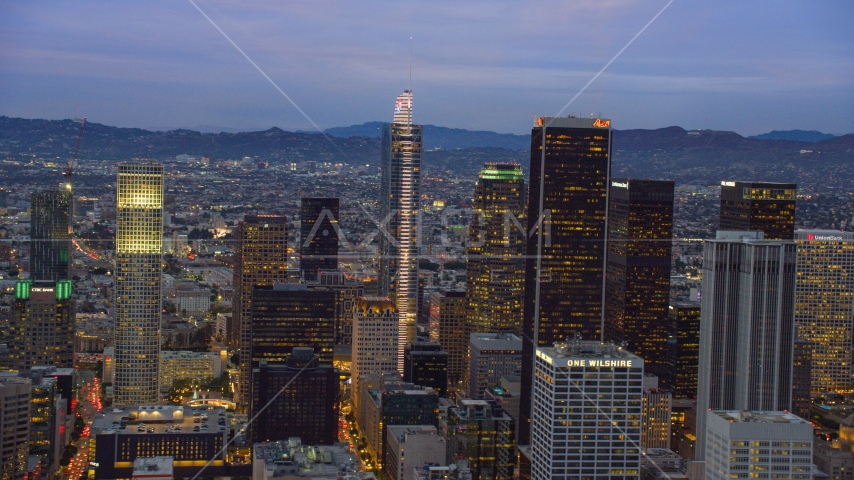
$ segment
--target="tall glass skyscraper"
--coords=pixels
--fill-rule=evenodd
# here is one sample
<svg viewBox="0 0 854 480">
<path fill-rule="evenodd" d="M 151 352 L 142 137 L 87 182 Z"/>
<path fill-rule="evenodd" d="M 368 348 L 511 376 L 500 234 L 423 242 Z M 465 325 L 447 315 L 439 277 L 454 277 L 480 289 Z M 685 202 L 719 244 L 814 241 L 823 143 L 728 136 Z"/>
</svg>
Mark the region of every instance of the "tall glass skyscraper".
<svg viewBox="0 0 854 480">
<path fill-rule="evenodd" d="M 334 270 L 338 268 L 339 230 L 338 226 L 339 212 L 339 198 L 302 198 L 301 202 L 300 225 L 300 269 L 305 280 L 318 280 L 318 270 Z"/>
<path fill-rule="evenodd" d="M 795 234 L 798 256 L 798 272 L 796 286 L 795 321 L 798 326 L 798 335 L 812 343 L 811 389 L 816 392 L 837 391 L 850 386 L 852 371 L 852 331 L 854 327 L 854 259 L 854 233 L 830 230 L 798 230 Z"/>
<path fill-rule="evenodd" d="M 30 275 L 31 280 L 65 280 L 70 279 L 71 262 L 70 247 L 71 207 L 72 199 L 70 186 L 66 189 L 45 190 L 33 193 L 31 198 Z"/>
<path fill-rule="evenodd" d="M 508 333 L 519 334 L 522 321 L 522 306 L 524 299 L 524 269 L 525 233 L 517 226 L 525 225 L 524 210 L 527 193 L 521 165 L 513 163 L 486 163 L 481 171 L 475 189 L 474 209 L 476 213 L 472 218 L 469 240 L 467 247 L 467 281 L 466 292 L 468 304 L 467 333 Z"/>
<path fill-rule="evenodd" d="M 528 444 L 530 436 L 531 394 L 535 348 L 548 347 L 579 332 L 585 340 L 601 341 L 602 329 L 607 200 L 610 171 L 610 120 L 557 117 L 536 118 L 532 131 L 529 198 L 528 204 L 524 318 L 522 332 L 523 341 L 522 388 L 520 399 L 519 445 Z"/>
<path fill-rule="evenodd" d="M 646 372 L 667 380 L 667 349 L 672 241 L 674 181 L 613 179 L 610 182 L 608 219 L 608 237 L 605 294 L 605 340 L 617 343 L 625 341 L 630 351 L 644 359 Z"/>
<path fill-rule="evenodd" d="M 796 184 L 786 183 L 721 181 L 720 217 L 720 230 L 733 231 L 762 231 L 766 240 L 792 240 L 794 236 L 796 189 Z"/>
<path fill-rule="evenodd" d="M 163 225 L 163 165 L 156 163 L 132 163 L 119 163 L 117 190 L 117 213 L 115 287 L 115 365 L 114 404 L 118 406 L 137 404 L 152 404 L 158 401 L 158 391 L 161 320 L 162 247 Z"/>
<path fill-rule="evenodd" d="M 397 97 L 393 121 L 383 127 L 381 153 L 380 217 L 381 229 L 387 230 L 391 238 L 383 233 L 379 233 L 379 280 L 381 284 L 381 294 L 390 296 L 395 302 L 400 316 L 400 325 L 398 355 L 398 370 L 403 372 L 404 346 L 415 338 L 415 327 L 418 309 L 418 269 L 421 179 L 422 126 L 412 124 L 412 92 L 408 90 Z"/>
</svg>

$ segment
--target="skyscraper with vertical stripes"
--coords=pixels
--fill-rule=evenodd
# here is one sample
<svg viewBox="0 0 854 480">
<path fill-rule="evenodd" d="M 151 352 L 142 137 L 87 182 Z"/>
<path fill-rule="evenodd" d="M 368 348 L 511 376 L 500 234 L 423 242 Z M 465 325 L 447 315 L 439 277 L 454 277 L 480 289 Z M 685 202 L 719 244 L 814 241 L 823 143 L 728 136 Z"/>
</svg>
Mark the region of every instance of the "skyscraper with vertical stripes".
<svg viewBox="0 0 854 480">
<path fill-rule="evenodd" d="M 129 162 L 119 164 L 117 187 L 117 217 L 115 275 L 115 366 L 114 405 L 155 404 L 159 399 L 158 381 L 160 348 L 163 214 L 163 165 L 156 163 Z"/>
<path fill-rule="evenodd" d="M 418 309 L 418 269 L 421 179 L 422 126 L 412 124 L 412 92 L 407 90 L 397 97 L 393 122 L 384 126 L 382 135 L 381 158 L 380 212 L 379 255 L 379 276 L 381 294 L 390 296 L 395 302 L 400 318 L 398 369 L 403 372 L 404 346 L 415 338 L 415 326 Z"/>
</svg>

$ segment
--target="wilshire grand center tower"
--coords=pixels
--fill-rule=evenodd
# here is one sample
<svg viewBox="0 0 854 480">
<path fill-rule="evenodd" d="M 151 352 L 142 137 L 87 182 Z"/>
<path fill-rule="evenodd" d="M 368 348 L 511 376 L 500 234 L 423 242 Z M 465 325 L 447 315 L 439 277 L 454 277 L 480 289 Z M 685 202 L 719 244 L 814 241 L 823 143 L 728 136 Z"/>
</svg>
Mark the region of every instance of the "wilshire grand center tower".
<svg viewBox="0 0 854 480">
<path fill-rule="evenodd" d="M 379 252 L 380 267 L 379 278 L 382 295 L 388 295 L 395 301 L 400 317 L 398 356 L 398 370 L 403 371 L 404 346 L 415 338 L 415 326 L 418 308 L 418 251 L 421 174 L 422 126 L 412 124 L 412 92 L 407 90 L 397 97 L 393 122 L 384 126 L 382 136 L 381 159 L 381 182 Z"/>
<path fill-rule="evenodd" d="M 119 406 L 137 404 L 153 404 L 158 402 L 158 382 L 161 312 L 161 253 L 163 229 L 163 165 L 156 163 L 119 163 L 117 190 L 117 212 L 115 294 L 115 404 Z"/>
<path fill-rule="evenodd" d="M 528 201 L 524 316 L 522 328 L 523 347 L 520 407 L 519 444 L 524 445 L 530 442 L 531 390 L 536 347 L 549 347 L 577 333 L 586 341 L 601 341 L 602 335 L 604 275 L 606 238 L 606 220 L 610 166 L 610 120 L 604 119 L 564 117 L 542 117 L 535 120 L 531 138 L 530 183 Z"/>
</svg>

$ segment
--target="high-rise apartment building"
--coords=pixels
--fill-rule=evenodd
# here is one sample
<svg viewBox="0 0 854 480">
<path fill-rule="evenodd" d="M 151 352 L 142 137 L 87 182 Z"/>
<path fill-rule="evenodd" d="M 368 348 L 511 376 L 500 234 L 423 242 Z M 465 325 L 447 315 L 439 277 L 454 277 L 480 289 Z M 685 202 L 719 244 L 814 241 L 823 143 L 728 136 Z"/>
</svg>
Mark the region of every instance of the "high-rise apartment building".
<svg viewBox="0 0 854 480">
<path fill-rule="evenodd" d="M 394 303 L 387 297 L 363 297 L 358 300 L 353 312 L 353 335 L 351 373 L 352 384 L 351 397 L 356 413 L 361 414 L 360 405 L 362 394 L 362 385 L 363 377 L 370 375 L 396 375 L 398 371 L 397 366 L 398 336 L 399 317 Z"/>
<path fill-rule="evenodd" d="M 612 344 L 604 344 L 597 341 L 582 341 L 577 338 L 564 344 L 560 343 L 551 348 L 538 348 L 536 355 L 537 374 L 534 380 L 533 414 L 531 418 L 531 444 L 523 453 L 530 456 L 531 480 L 567 478 L 637 479 L 639 475 L 644 360 Z"/>
<path fill-rule="evenodd" d="M 30 405 L 32 384 L 29 379 L 3 376 L 0 380 L 0 478 L 11 480 L 23 480 L 27 477 L 30 427 Z"/>
<path fill-rule="evenodd" d="M 705 461 L 705 480 L 728 480 L 734 478 L 772 478 L 799 480 L 812 480 L 812 461 L 813 429 L 810 423 L 786 411 L 732 411 L 711 410 L 702 412 L 707 418 Z"/>
<path fill-rule="evenodd" d="M 251 436 L 254 442 L 285 440 L 291 437 L 299 437 L 309 445 L 323 444 L 330 445 L 338 440 L 339 402 L 339 372 L 330 364 L 321 363 L 310 347 L 298 347 L 280 364 L 270 364 L 264 361 L 253 367 L 251 395 L 252 399 L 249 410 L 250 419 L 261 412 L 251 427 Z M 283 393 L 278 393 L 287 385 Z"/>
<path fill-rule="evenodd" d="M 721 181 L 720 219 L 719 230 L 730 231 L 762 231 L 767 240 L 792 240 L 794 237 L 796 184 L 786 183 Z"/>
<path fill-rule="evenodd" d="M 672 239 L 674 181 L 611 179 L 609 194 L 607 259 L 605 293 L 605 340 L 617 343 L 625 341 L 629 350 L 644 358 L 645 371 L 663 378 L 667 372 L 668 328 Z"/>
<path fill-rule="evenodd" d="M 668 372 L 666 385 L 669 385 L 674 397 L 678 399 L 694 399 L 697 395 L 701 309 L 699 302 L 677 302 L 669 306 L 670 318 L 670 330 L 668 338 Z"/>
<path fill-rule="evenodd" d="M 121 406 L 135 404 L 154 404 L 160 399 L 158 389 L 161 322 L 162 245 L 163 231 L 163 165 L 155 163 L 134 163 L 119 163 L 117 187 L 117 219 L 115 273 L 115 366 L 114 405 Z"/>
<path fill-rule="evenodd" d="M 707 410 L 791 410 L 794 325 L 796 246 L 793 241 L 771 241 L 762 239 L 762 232 L 738 232 L 718 231 L 716 238 L 705 242 L 704 252 L 703 279 L 697 409 L 697 461 L 706 452 L 705 419 Z"/>
<path fill-rule="evenodd" d="M 253 289 L 250 325 L 251 337 L 249 357 L 253 369 L 263 360 L 270 364 L 283 364 L 296 347 L 308 347 L 312 349 L 320 364 L 332 364 L 334 336 L 335 293 L 329 289 L 319 288 L 309 289 L 306 284 L 277 283 L 272 286 L 257 286 Z"/>
<path fill-rule="evenodd" d="M 339 198 L 312 197 L 308 198 L 303 197 L 301 201 L 300 222 L 300 243 L 299 247 L 300 259 L 300 268 L 303 278 L 310 281 L 318 280 L 318 270 L 334 270 L 338 268 L 339 229 L 338 221 L 339 217 Z"/>
<path fill-rule="evenodd" d="M 448 408 L 447 418 L 439 423 L 448 442 L 448 463 L 461 459 L 468 460 L 472 473 L 472 479 L 484 480 L 488 479 L 505 480 L 512 480 L 516 462 L 515 421 L 495 403 L 482 400 L 458 399 L 455 406 Z"/>
<path fill-rule="evenodd" d="M 500 384 L 502 377 L 518 374 L 522 367 L 522 341 L 520 337 L 509 333 L 471 333 L 470 338 L 467 395 L 473 399 L 482 399 L 487 389 L 495 387 Z"/>
<path fill-rule="evenodd" d="M 469 227 L 469 239 L 467 243 L 467 280 L 466 291 L 469 307 L 467 326 L 468 332 L 509 333 L 520 334 L 524 294 L 525 210 L 527 192 L 521 165 L 514 163 L 486 163 L 481 170 L 476 186 L 473 208 L 475 212 Z"/>
<path fill-rule="evenodd" d="M 239 364 L 236 398 L 239 408 L 245 410 L 248 406 L 251 370 L 250 347 L 251 336 L 250 325 L 252 309 L 252 293 L 255 286 L 271 286 L 278 282 L 287 282 L 287 218 L 282 215 L 260 214 L 262 215 L 245 215 L 243 221 L 239 222 L 235 231 L 234 297 L 233 302 L 232 329 L 229 333 L 229 344 L 232 350 L 238 354 Z"/>
<path fill-rule="evenodd" d="M 610 172 L 611 129 L 609 119 L 542 117 L 536 119 L 532 130 L 529 197 L 528 201 L 524 316 L 522 333 L 523 343 L 522 387 L 519 429 L 519 443 L 523 445 L 530 441 L 531 390 L 533 383 L 535 349 L 552 345 L 578 332 L 587 340 L 601 340 L 602 333 L 607 201 Z"/>
<path fill-rule="evenodd" d="M 439 290 L 430 294 L 430 314 L 429 319 L 430 341 L 439 343 L 448 354 L 448 391 L 457 391 L 461 388 L 467 366 L 467 361 L 468 340 L 466 332 L 466 322 L 467 308 L 465 291 L 440 288 Z"/>
<path fill-rule="evenodd" d="M 71 279 L 71 213 L 72 197 L 70 189 L 64 189 L 46 190 L 33 193 L 31 199 L 30 270 L 30 279 L 37 280 L 51 280 L 55 281 Z"/>
<path fill-rule="evenodd" d="M 379 281 L 382 295 L 388 295 L 396 304 L 400 319 L 400 328 L 398 346 L 398 371 L 403 369 L 404 346 L 415 338 L 415 327 L 418 309 L 418 255 L 420 216 L 422 138 L 422 126 L 412 124 L 412 92 L 408 90 L 397 97 L 393 122 L 383 127 L 381 151 L 380 217 L 379 252 Z"/>
<path fill-rule="evenodd" d="M 403 381 L 417 385 L 432 388 L 437 391 L 440 397 L 446 397 L 448 384 L 448 353 L 444 351 L 439 343 L 431 342 L 416 341 L 406 345 L 405 350 Z"/>
<path fill-rule="evenodd" d="M 798 335 L 812 343 L 812 391 L 835 391 L 850 385 L 852 372 L 852 335 L 854 328 L 854 233 L 830 230 L 798 230 L 795 234 L 798 259 L 795 299 L 795 321 L 798 326 Z"/>
<path fill-rule="evenodd" d="M 9 369 L 24 373 L 34 366 L 49 365 L 61 368 L 72 368 L 74 364 L 74 340 L 75 336 L 74 313 L 74 304 L 71 298 L 72 280 L 47 281 L 33 281 L 28 279 L 16 281 L 14 306 L 9 324 Z"/>
</svg>

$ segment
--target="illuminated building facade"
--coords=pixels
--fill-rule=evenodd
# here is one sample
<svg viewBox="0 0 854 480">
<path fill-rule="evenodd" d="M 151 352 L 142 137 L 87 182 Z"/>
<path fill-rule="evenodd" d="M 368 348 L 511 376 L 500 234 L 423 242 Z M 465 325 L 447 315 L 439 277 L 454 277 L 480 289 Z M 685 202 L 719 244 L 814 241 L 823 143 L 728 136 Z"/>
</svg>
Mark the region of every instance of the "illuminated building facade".
<svg viewBox="0 0 854 480">
<path fill-rule="evenodd" d="M 365 295 L 365 284 L 361 281 L 346 277 L 341 269 L 333 270 L 320 270 L 318 275 L 320 285 L 335 291 L 335 345 L 352 344 L 353 332 L 353 313 L 357 300 Z"/>
<path fill-rule="evenodd" d="M 537 347 L 550 346 L 578 332 L 587 340 L 601 340 L 602 333 L 607 201 L 610 172 L 610 120 L 554 117 L 536 118 L 531 137 L 530 181 L 528 198 L 524 318 L 522 327 L 523 349 L 522 386 L 519 429 L 519 443 L 525 446 L 530 440 L 530 420 L 535 351 Z"/>
<path fill-rule="evenodd" d="M 159 359 L 160 353 L 163 214 L 163 165 L 155 163 L 119 163 L 117 190 L 117 217 L 115 275 L 115 368 L 114 405 L 157 403 L 159 399 Z"/>
<path fill-rule="evenodd" d="M 524 296 L 524 271 L 525 231 L 524 209 L 527 193 L 521 165 L 513 163 L 486 163 L 481 170 L 475 189 L 474 210 L 470 227 L 470 237 L 467 243 L 467 284 L 466 289 L 469 305 L 468 332 L 505 333 L 520 334 Z"/>
<path fill-rule="evenodd" d="M 331 445 L 337 442 L 339 414 L 339 371 L 328 364 L 318 362 L 318 358 L 310 347 L 296 347 L 283 364 L 275 365 L 262 361 L 252 369 L 252 397 L 248 417 L 252 418 L 270 403 L 251 426 L 251 437 L 253 442 L 284 440 L 293 437 L 299 437 L 309 445 L 321 444 Z M 291 381 L 284 393 L 278 393 Z"/>
<path fill-rule="evenodd" d="M 669 306 L 670 316 L 670 332 L 668 338 L 668 383 L 675 399 L 694 399 L 697 395 L 699 353 L 700 321 L 701 313 L 700 304 L 696 302 L 677 302 Z"/>
<path fill-rule="evenodd" d="M 160 361 L 160 387 L 163 392 L 172 387 L 174 381 L 180 379 L 189 379 L 200 383 L 210 378 L 219 379 L 223 372 L 223 358 L 219 353 L 213 352 L 171 351 L 162 351 Z"/>
<path fill-rule="evenodd" d="M 31 383 L 29 379 L 14 377 L 0 377 L 0 430 L 0 474 L 4 479 L 15 480 L 24 480 L 27 475 L 30 427 L 29 417 L 30 409 Z"/>
<path fill-rule="evenodd" d="M 659 388 L 658 377 L 652 374 L 645 374 L 644 378 L 642 402 L 642 424 L 641 447 L 645 449 L 659 448 L 670 449 L 671 431 L 671 416 L 672 394 L 668 391 Z"/>
<path fill-rule="evenodd" d="M 360 405 L 362 396 L 362 386 L 363 378 L 368 375 L 394 375 L 398 374 L 397 363 L 399 317 L 394 303 L 387 297 L 363 297 L 357 300 L 353 313 L 353 333 L 351 374 L 352 382 L 351 397 L 357 415 L 361 415 Z"/>
<path fill-rule="evenodd" d="M 61 368 L 70 368 L 74 366 L 74 342 L 75 338 L 74 313 L 74 304 L 71 299 L 72 280 L 45 281 L 19 280 L 16 284 L 14 307 L 9 324 L 9 368 L 14 371 L 25 372 L 34 366 L 49 365 Z"/>
<path fill-rule="evenodd" d="M 468 397 L 475 399 L 482 399 L 487 389 L 498 386 L 504 376 L 519 374 L 521 367 L 522 345 L 521 337 L 508 333 L 471 333 L 470 338 L 468 377 Z"/>
<path fill-rule="evenodd" d="M 703 257 L 699 363 L 698 378 L 696 460 L 706 452 L 706 410 L 791 410 L 795 296 L 796 246 L 793 241 L 770 241 L 762 239 L 762 232 L 740 232 L 718 231 L 715 239 L 706 240 Z"/>
<path fill-rule="evenodd" d="M 31 202 L 30 265 L 30 278 L 34 280 L 64 280 L 71 279 L 71 257 L 70 253 L 71 243 L 71 209 L 72 199 L 70 190 L 57 189 L 40 191 L 32 194 Z"/>
<path fill-rule="evenodd" d="M 458 459 L 465 459 L 469 462 L 473 479 L 484 480 L 488 479 L 505 480 L 512 480 L 516 462 L 515 421 L 495 403 L 482 400 L 458 399 L 456 405 L 448 408 L 447 420 L 441 421 L 440 425 L 447 440 L 448 458 L 449 463 Z"/>
<path fill-rule="evenodd" d="M 429 295 L 430 313 L 429 317 L 430 341 L 439 343 L 448 354 L 448 391 L 458 391 L 462 386 L 467 369 L 468 347 L 468 338 L 466 332 L 466 319 L 467 313 L 466 294 L 465 290 L 454 290 L 441 288 Z"/>
<path fill-rule="evenodd" d="M 405 357 L 403 377 L 403 381 L 426 387 L 430 387 L 436 390 L 440 397 L 447 397 L 448 375 L 448 353 L 443 351 L 440 343 L 416 341 L 405 346 Z"/>
<path fill-rule="evenodd" d="M 813 391 L 836 391 L 851 385 L 852 365 L 852 330 L 854 326 L 854 233 L 829 230 L 798 230 L 795 235 L 798 259 L 795 308 L 795 321 L 798 326 L 798 335 L 813 343 L 811 375 Z"/>
<path fill-rule="evenodd" d="M 300 269 L 305 280 L 314 281 L 318 279 L 318 270 L 334 270 L 338 268 L 339 228 L 338 224 L 339 214 L 339 198 L 301 198 L 300 225 Z"/>
<path fill-rule="evenodd" d="M 767 240 L 794 240 L 796 184 L 786 183 L 721 181 L 720 230 L 733 231 L 762 231 Z"/>
<path fill-rule="evenodd" d="M 415 327 L 418 310 L 418 269 L 421 180 L 422 126 L 412 124 L 412 92 L 408 90 L 397 97 L 393 122 L 383 127 L 381 150 L 381 168 L 379 234 L 379 269 L 380 295 L 387 295 L 396 303 L 400 319 L 398 350 L 398 370 L 403 371 L 404 346 L 415 338 Z M 386 235 L 383 229 L 387 231 L 391 238 Z"/>
<path fill-rule="evenodd" d="M 566 478 L 637 479 L 639 475 L 644 365 L 643 359 L 611 344 L 576 339 L 550 348 L 538 348 L 536 355 L 537 373 L 534 380 L 534 409 L 531 418 L 531 444 L 525 452 L 530 456 L 531 480 Z"/>
<path fill-rule="evenodd" d="M 328 289 L 314 288 L 310 290 L 306 284 L 278 283 L 272 286 L 256 286 L 253 291 L 250 325 L 251 335 L 250 352 L 251 364 L 254 369 L 262 360 L 271 365 L 285 363 L 295 347 L 310 347 L 319 359 L 320 364 L 332 365 L 334 334 L 335 293 Z"/>
<path fill-rule="evenodd" d="M 250 344 L 251 339 L 250 322 L 252 311 L 252 295 L 254 286 L 272 286 L 276 282 L 287 282 L 287 218 L 281 215 L 258 214 L 260 215 L 245 215 L 235 230 L 235 250 L 233 315 L 229 340 L 231 350 L 238 353 L 239 360 L 238 383 L 236 392 L 238 408 L 244 411 L 248 406 L 251 373 Z"/>
<path fill-rule="evenodd" d="M 667 350 L 673 217 L 674 181 L 624 179 L 611 179 L 609 195 L 607 258 L 605 291 L 605 340 L 617 343 L 626 342 L 628 350 L 644 358 L 645 371 L 663 378 L 667 371 Z"/>
</svg>

